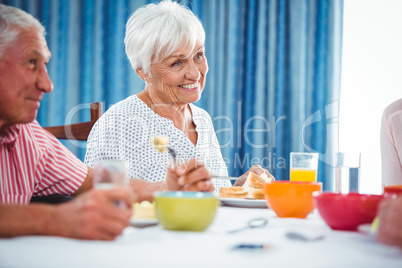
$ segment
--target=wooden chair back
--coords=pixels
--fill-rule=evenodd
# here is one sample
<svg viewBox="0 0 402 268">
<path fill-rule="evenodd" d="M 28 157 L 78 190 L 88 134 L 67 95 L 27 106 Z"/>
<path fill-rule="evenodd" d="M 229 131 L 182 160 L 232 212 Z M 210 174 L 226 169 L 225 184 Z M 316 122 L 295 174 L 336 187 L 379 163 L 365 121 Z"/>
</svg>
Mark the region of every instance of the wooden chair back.
<svg viewBox="0 0 402 268">
<path fill-rule="evenodd" d="M 60 139 L 75 140 L 86 141 L 93 126 L 97 120 L 101 117 L 102 113 L 102 105 L 100 102 L 90 103 L 90 121 L 72 124 L 68 125 L 55 126 L 43 127 L 57 138 Z"/>
</svg>

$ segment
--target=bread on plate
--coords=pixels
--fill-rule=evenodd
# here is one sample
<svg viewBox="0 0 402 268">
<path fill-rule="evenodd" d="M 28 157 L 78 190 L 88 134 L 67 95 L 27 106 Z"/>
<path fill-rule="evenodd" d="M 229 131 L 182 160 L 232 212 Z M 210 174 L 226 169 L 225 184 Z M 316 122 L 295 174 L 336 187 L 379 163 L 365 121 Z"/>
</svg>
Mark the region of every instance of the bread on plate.
<svg viewBox="0 0 402 268">
<path fill-rule="evenodd" d="M 221 197 L 230 198 L 247 198 L 248 196 L 248 192 L 244 187 L 240 186 L 232 186 L 234 187 L 224 188 L 220 188 L 220 195 Z"/>
<path fill-rule="evenodd" d="M 264 192 L 264 183 L 273 181 L 265 174 L 259 175 L 252 172 L 250 172 L 243 186 L 235 186 L 227 188 L 220 188 L 220 198 L 237 198 L 246 199 L 244 198 L 253 199 L 265 199 Z"/>
<path fill-rule="evenodd" d="M 150 203 L 149 201 L 143 201 L 140 203 L 135 203 L 133 206 L 133 214 L 132 218 L 135 219 L 156 219 L 156 215 L 154 203 Z"/>
</svg>

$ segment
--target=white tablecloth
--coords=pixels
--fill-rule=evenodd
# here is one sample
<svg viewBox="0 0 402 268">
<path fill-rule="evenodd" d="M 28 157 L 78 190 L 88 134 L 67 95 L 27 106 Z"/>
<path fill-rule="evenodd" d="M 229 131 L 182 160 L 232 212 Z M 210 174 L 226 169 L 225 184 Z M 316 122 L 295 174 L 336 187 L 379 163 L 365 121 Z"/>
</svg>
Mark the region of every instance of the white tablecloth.
<svg viewBox="0 0 402 268">
<path fill-rule="evenodd" d="M 0 267 L 150 267 L 242 267 L 354 267 L 397 267 L 402 268 L 402 251 L 396 248 L 382 245 L 376 242 L 374 236 L 357 232 L 332 231 L 322 220 L 315 211 L 305 219 L 279 218 L 269 209 L 252 209 L 228 207 L 220 207 L 212 225 L 205 232 L 182 232 L 166 231 L 159 225 L 142 229 L 128 227 L 121 236 L 112 242 L 92 241 L 86 241 L 54 237 L 36 236 L 28 236 L 9 239 L 0 239 Z M 269 222 L 265 227 L 257 229 L 250 229 L 229 235 L 227 231 L 244 226 L 249 219 L 261 217 L 267 218 Z M 312 236 L 324 235 L 324 239 L 315 241 L 306 242 L 287 239 L 286 231 L 300 231 Z M 268 249 L 251 251 L 232 250 L 235 245 L 244 243 L 261 244 L 267 245 Z"/>
</svg>

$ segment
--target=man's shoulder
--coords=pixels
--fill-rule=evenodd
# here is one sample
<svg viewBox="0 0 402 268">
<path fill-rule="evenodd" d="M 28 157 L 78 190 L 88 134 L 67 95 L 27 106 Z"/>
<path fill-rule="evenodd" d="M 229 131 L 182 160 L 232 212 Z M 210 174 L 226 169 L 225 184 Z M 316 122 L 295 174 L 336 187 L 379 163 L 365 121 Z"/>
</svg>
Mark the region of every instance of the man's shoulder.
<svg viewBox="0 0 402 268">
<path fill-rule="evenodd" d="M 402 98 L 395 101 L 390 104 L 384 109 L 382 121 L 383 121 L 384 124 L 385 122 L 389 124 L 396 119 L 398 122 L 401 121 L 402 115 Z"/>
<path fill-rule="evenodd" d="M 402 111 L 402 98 L 400 99 L 399 99 L 395 101 L 390 104 L 385 108 L 384 113 L 389 114 L 391 114 L 395 112 Z"/>
<path fill-rule="evenodd" d="M 399 133 L 402 128 L 402 99 L 398 99 L 387 106 L 384 110 L 381 121 L 381 127 L 382 131 L 386 131 L 389 133 L 393 132 L 395 133 Z"/>
<path fill-rule="evenodd" d="M 39 131 L 45 131 L 43 127 L 40 125 L 38 121 L 34 120 L 33 122 L 26 124 L 21 124 L 21 126 L 22 126 L 33 129 Z"/>
<path fill-rule="evenodd" d="M 20 133 L 21 134 L 25 135 L 28 133 L 34 134 L 35 133 L 44 133 L 45 131 L 36 120 L 30 123 L 27 123 L 15 125 L 15 127 L 19 129 Z"/>
<path fill-rule="evenodd" d="M 47 131 L 35 120 L 36 121 L 30 122 L 32 123 L 22 124 L 20 125 L 21 133 L 23 133 L 24 137 L 37 141 L 42 146 L 48 146 L 51 144 L 61 144 L 57 138 Z"/>
<path fill-rule="evenodd" d="M 46 136 L 48 136 L 48 132 L 35 120 L 33 122 L 25 124 L 22 124 L 20 125 L 21 129 L 24 129 L 24 131 L 30 130 L 31 131 L 34 133 L 38 133 L 42 135 L 42 134 L 46 134 Z"/>
<path fill-rule="evenodd" d="M 9 132 L 6 136 L 2 137 L 2 143 L 17 144 L 22 148 L 26 148 L 23 150 L 33 150 L 38 153 L 48 151 L 52 147 L 57 146 L 62 144 L 51 134 L 41 127 L 39 123 L 36 120 L 30 123 L 17 124 L 11 127 Z"/>
</svg>

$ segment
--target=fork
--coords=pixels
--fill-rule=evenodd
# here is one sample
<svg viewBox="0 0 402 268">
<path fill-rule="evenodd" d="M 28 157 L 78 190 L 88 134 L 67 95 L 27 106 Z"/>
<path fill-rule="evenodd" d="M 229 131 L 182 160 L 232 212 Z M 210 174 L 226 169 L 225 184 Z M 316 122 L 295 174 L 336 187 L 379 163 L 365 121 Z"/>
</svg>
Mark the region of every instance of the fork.
<svg viewBox="0 0 402 268">
<path fill-rule="evenodd" d="M 171 167 L 176 167 L 179 163 L 178 164 L 178 159 L 176 150 L 169 146 L 167 146 L 167 149 L 171 156 L 172 156 L 173 160 L 173 166 Z"/>
</svg>

